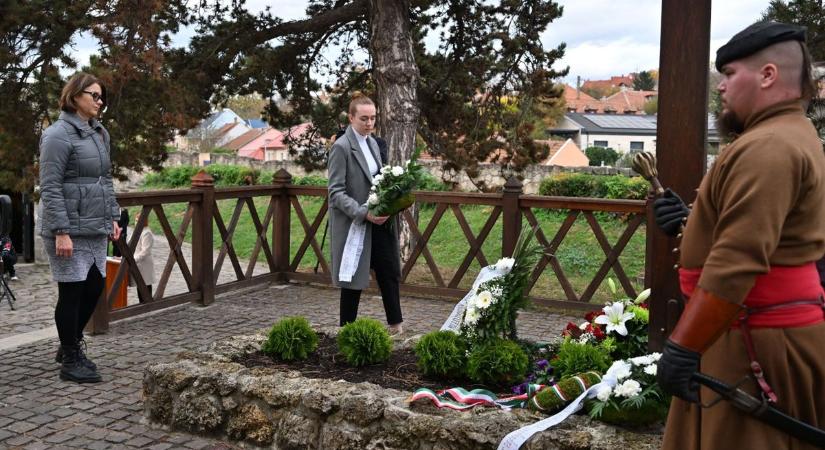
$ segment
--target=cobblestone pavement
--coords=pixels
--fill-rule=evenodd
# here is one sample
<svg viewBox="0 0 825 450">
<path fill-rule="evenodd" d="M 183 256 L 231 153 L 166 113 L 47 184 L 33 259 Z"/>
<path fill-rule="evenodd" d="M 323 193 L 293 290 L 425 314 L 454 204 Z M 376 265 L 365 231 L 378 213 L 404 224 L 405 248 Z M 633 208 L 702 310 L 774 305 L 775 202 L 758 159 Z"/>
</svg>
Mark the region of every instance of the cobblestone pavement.
<svg viewBox="0 0 825 450">
<path fill-rule="evenodd" d="M 147 364 L 173 360 L 176 354 L 185 350 L 196 350 L 218 339 L 267 327 L 283 316 L 300 315 L 319 325 L 333 326 L 337 324 L 338 290 L 292 284 L 264 287 L 242 293 L 232 293 L 220 297 L 210 306 L 183 305 L 148 315 L 113 323 L 108 334 L 88 337 L 88 354 L 100 367 L 104 382 L 91 385 L 80 385 L 59 381 L 58 366 L 53 359 L 57 343 L 56 337 L 0 351 L 0 448 L 19 449 L 76 448 L 224 449 L 235 448 L 232 444 L 215 439 L 164 430 L 144 422 L 141 397 L 143 370 Z M 50 282 L 48 267 L 43 265 L 20 266 L 21 282 L 13 286 L 18 297 L 18 311 L 12 316 L 6 304 L 0 305 L 0 337 L 21 333 L 40 326 L 51 326 L 53 300 L 56 296 L 56 285 Z M 437 329 L 452 310 L 452 304 L 446 301 L 405 297 L 402 301 L 406 334 L 422 333 Z M 529 311 L 519 319 L 520 334 L 537 340 L 557 335 L 571 317 Z M 380 298 L 364 295 L 360 315 L 385 320 Z"/>
</svg>

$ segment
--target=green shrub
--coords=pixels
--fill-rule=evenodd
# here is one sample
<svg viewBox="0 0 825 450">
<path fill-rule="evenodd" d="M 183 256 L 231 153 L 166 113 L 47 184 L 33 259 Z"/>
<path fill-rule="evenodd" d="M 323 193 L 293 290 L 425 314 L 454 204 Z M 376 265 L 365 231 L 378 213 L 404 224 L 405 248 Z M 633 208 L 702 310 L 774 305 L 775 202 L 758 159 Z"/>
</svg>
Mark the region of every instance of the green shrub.
<svg viewBox="0 0 825 450">
<path fill-rule="evenodd" d="M 582 372 L 595 371 L 603 374 L 611 364 L 611 360 L 608 350 L 599 346 L 584 344 L 568 338 L 561 346 L 556 358 L 551 361 L 551 365 L 556 371 L 556 376 L 560 378 L 571 376 Z"/>
<path fill-rule="evenodd" d="M 418 357 L 418 366 L 425 375 L 448 378 L 456 378 L 462 376 L 466 362 L 466 355 L 467 345 L 458 334 L 448 331 L 436 331 L 424 335 L 413 349 Z"/>
<path fill-rule="evenodd" d="M 177 166 L 175 167 L 164 168 L 161 173 L 162 184 L 171 187 L 187 187 L 191 185 L 191 178 L 199 172 L 201 168 L 196 166 Z"/>
<path fill-rule="evenodd" d="M 601 166 L 603 165 L 610 166 L 618 160 L 620 155 L 613 149 L 608 147 L 607 148 L 603 147 L 592 146 L 585 149 L 585 155 L 588 157 L 590 166 Z"/>
<path fill-rule="evenodd" d="M 307 175 L 305 176 L 301 176 L 293 177 L 292 184 L 296 185 L 309 186 L 328 186 L 328 179 L 324 177 L 316 175 Z"/>
<path fill-rule="evenodd" d="M 301 360 L 306 359 L 308 355 L 317 349 L 318 343 L 318 337 L 306 319 L 302 317 L 289 317 L 281 320 L 272 327 L 269 333 L 268 338 L 263 344 L 261 350 L 265 353 L 279 358 L 283 360 Z"/>
<path fill-rule="evenodd" d="M 472 349 L 468 357 L 467 366 L 467 375 L 472 381 L 490 385 L 511 384 L 521 381 L 526 375 L 528 368 L 528 357 L 519 344 L 513 341 L 496 338 L 484 344 L 479 345 Z"/>
<path fill-rule="evenodd" d="M 205 167 L 206 172 L 213 177 L 215 186 L 235 186 L 247 184 L 247 179 L 251 180 L 253 185 L 256 183 L 259 175 L 259 171 L 248 167 L 235 165 L 217 164 L 213 164 Z"/>
<path fill-rule="evenodd" d="M 441 180 L 437 178 L 431 174 L 427 172 L 423 172 L 418 189 L 424 191 L 449 191 L 452 189 Z"/>
<path fill-rule="evenodd" d="M 392 343 L 388 331 L 379 321 L 367 318 L 361 318 L 342 327 L 337 338 L 339 350 L 349 364 L 357 367 L 384 362 L 389 359 L 392 348 Z"/>
<path fill-rule="evenodd" d="M 563 173 L 543 179 L 538 189 L 541 195 L 614 199 L 631 199 L 642 200 L 646 198 L 649 185 L 647 181 L 640 177 L 629 177 L 622 175 L 596 175 L 580 173 Z"/>
</svg>

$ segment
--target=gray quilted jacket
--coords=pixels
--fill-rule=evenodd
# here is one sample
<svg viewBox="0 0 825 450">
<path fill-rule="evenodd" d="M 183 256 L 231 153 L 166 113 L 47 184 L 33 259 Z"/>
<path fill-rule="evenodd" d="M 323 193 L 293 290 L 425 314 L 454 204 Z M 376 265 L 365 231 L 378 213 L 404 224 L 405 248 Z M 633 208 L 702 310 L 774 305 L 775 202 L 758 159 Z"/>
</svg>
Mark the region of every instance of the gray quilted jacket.
<svg viewBox="0 0 825 450">
<path fill-rule="evenodd" d="M 120 215 L 114 192 L 111 173 L 110 140 L 108 132 L 96 119 L 86 122 L 74 113 L 61 112 L 59 119 L 43 132 L 40 142 L 40 185 L 43 208 L 41 235 L 52 238 L 57 230 L 67 230 L 71 236 L 104 236 L 112 233 L 112 221 L 119 219 Z"/>
</svg>

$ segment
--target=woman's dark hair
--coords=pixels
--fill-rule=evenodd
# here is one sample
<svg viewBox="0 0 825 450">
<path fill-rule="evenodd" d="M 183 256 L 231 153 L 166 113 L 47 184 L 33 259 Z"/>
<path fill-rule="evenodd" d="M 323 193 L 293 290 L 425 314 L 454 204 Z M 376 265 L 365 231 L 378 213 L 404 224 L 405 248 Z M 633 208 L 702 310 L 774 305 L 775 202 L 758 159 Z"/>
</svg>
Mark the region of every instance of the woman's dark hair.
<svg viewBox="0 0 825 450">
<path fill-rule="evenodd" d="M 74 113 L 78 112 L 75 102 L 75 98 L 80 95 L 90 86 L 97 83 L 101 88 L 101 97 L 105 106 L 106 100 L 106 91 L 105 87 L 98 78 L 90 74 L 82 72 L 78 72 L 70 78 L 62 90 L 59 101 L 59 108 L 63 111 Z"/>
</svg>

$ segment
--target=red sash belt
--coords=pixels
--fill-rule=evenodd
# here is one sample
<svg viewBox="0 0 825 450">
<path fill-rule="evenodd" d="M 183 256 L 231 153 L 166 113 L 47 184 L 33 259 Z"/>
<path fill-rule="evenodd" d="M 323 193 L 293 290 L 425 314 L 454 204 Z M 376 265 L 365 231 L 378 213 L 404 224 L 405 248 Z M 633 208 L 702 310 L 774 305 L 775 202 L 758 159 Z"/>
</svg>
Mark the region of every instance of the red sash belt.
<svg viewBox="0 0 825 450">
<path fill-rule="evenodd" d="M 799 327 L 816 324 L 825 320 L 825 297 L 814 262 L 800 266 L 775 266 L 766 274 L 757 276 L 753 287 L 744 300 L 745 312 L 730 325 L 740 328 L 748 355 L 751 370 L 764 398 L 769 402 L 777 402 L 777 396 L 765 378 L 763 369 L 758 361 L 750 332 L 750 328 L 784 328 Z M 702 269 L 687 269 L 679 268 L 680 288 L 688 299 L 698 284 Z"/>
<path fill-rule="evenodd" d="M 799 266 L 773 266 L 767 274 L 757 276 L 753 287 L 746 297 L 743 305 L 752 311 L 748 318 L 748 328 L 784 328 L 808 326 L 825 321 L 825 311 L 822 304 L 812 302 L 825 295 L 814 262 Z M 692 269 L 679 268 L 680 289 L 686 298 L 690 297 L 698 282 L 702 272 L 702 268 Z M 739 327 L 739 319 L 733 322 L 732 327 Z M 794 304 L 799 301 L 808 301 L 809 303 Z M 777 307 L 783 304 L 788 304 L 783 307 Z"/>
</svg>

